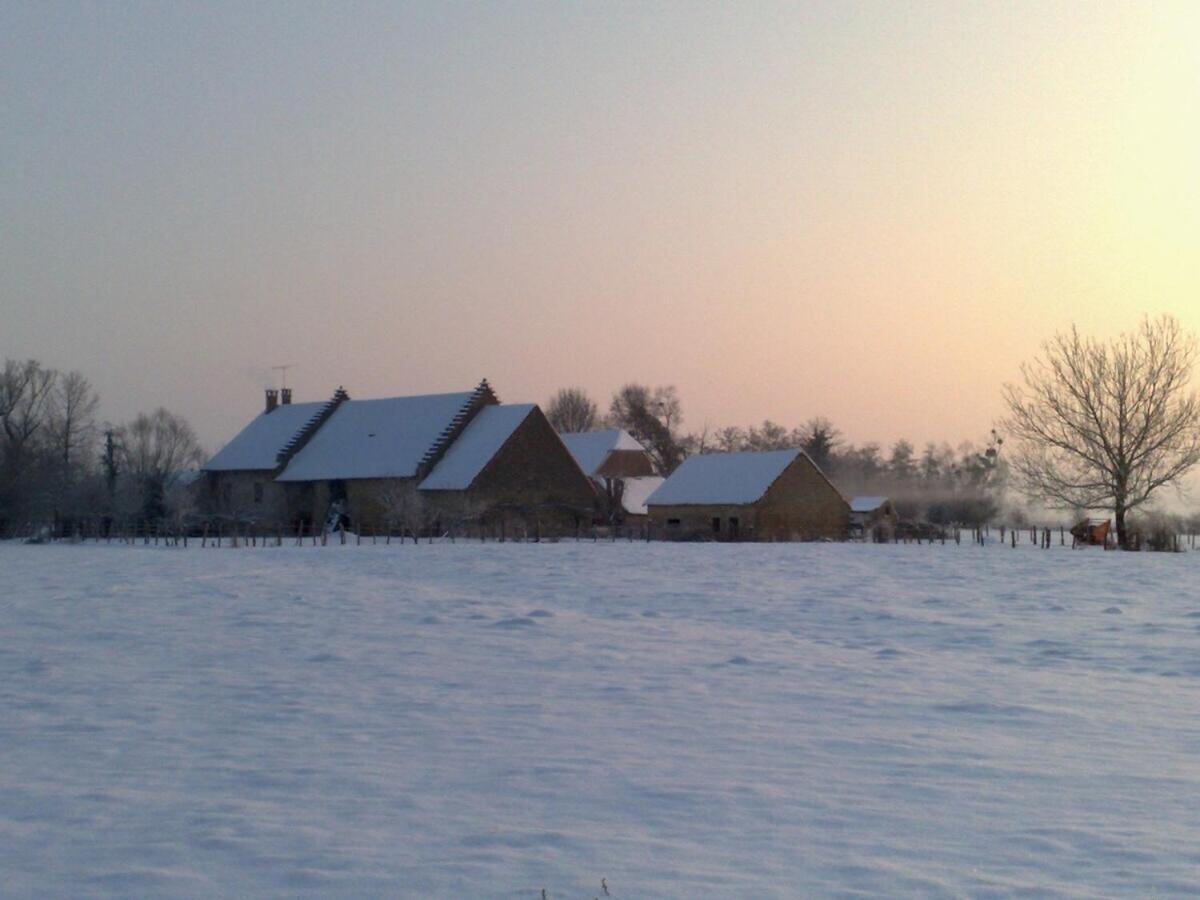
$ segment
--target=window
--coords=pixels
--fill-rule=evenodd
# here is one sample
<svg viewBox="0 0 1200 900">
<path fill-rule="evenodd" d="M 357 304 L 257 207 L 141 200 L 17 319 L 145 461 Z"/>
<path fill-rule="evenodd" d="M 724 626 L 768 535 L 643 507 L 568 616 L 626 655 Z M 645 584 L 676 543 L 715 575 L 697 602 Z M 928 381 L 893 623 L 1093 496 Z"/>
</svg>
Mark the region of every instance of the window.
<svg viewBox="0 0 1200 900">
<path fill-rule="evenodd" d="M 728 525 L 729 527 L 729 533 L 732 538 L 736 538 L 739 536 L 740 522 L 738 517 L 730 517 Z"/>
<path fill-rule="evenodd" d="M 255 482 L 253 486 L 253 495 L 255 503 L 261 503 L 263 499 L 264 489 L 262 482 Z"/>
<path fill-rule="evenodd" d="M 670 526 L 680 526 L 680 519 L 676 518 L 669 518 L 666 523 Z"/>
<path fill-rule="evenodd" d="M 712 530 L 714 534 L 720 532 L 721 521 L 720 517 L 712 517 Z"/>
</svg>

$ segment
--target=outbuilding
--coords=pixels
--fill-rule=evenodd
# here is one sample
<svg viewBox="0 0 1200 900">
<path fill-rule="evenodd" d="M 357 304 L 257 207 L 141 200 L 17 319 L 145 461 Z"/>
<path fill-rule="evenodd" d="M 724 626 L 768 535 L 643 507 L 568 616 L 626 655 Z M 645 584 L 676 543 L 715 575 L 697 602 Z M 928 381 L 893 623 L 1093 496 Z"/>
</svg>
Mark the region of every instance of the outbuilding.
<svg viewBox="0 0 1200 900">
<path fill-rule="evenodd" d="M 655 473 L 653 462 L 644 447 L 624 429 L 610 429 L 605 431 L 562 433 L 560 438 L 582 470 L 592 479 L 602 502 L 598 522 L 602 524 L 625 525 L 642 525 L 647 519 L 646 499 L 666 480 Z"/>
<path fill-rule="evenodd" d="M 898 514 L 891 500 L 883 496 L 857 496 L 850 499 L 851 517 L 851 531 L 853 535 L 868 540 L 886 541 L 892 539 L 899 520 Z"/>
<path fill-rule="evenodd" d="M 792 450 L 699 455 L 685 460 L 645 502 L 656 533 L 670 539 L 701 539 L 725 541 L 750 540 L 763 541 L 845 539 L 850 525 L 850 506 L 842 495 L 803 450 Z"/>
</svg>

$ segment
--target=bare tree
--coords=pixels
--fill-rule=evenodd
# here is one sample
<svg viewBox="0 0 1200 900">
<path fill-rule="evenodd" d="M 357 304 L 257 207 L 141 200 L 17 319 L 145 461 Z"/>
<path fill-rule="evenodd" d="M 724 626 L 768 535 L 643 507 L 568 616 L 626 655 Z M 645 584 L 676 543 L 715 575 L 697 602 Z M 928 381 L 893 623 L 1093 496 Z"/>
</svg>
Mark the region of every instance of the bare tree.
<svg viewBox="0 0 1200 900">
<path fill-rule="evenodd" d="M 152 519 L 161 518 L 165 513 L 165 496 L 169 480 L 189 467 L 199 465 L 204 459 L 195 434 L 189 423 L 183 417 L 160 408 L 151 414 L 141 414 L 118 430 L 118 443 L 121 459 L 121 471 L 132 478 L 138 486 L 143 515 Z"/>
<path fill-rule="evenodd" d="M 747 431 L 746 449 L 759 452 L 791 449 L 797 446 L 791 433 L 784 427 L 766 418 L 759 428 L 752 427 Z"/>
<path fill-rule="evenodd" d="M 0 378 L 0 531 L 5 530 L 5 523 L 33 512 L 39 495 L 48 493 L 42 476 L 43 450 L 51 396 L 56 378 L 54 370 L 45 368 L 34 359 L 24 361 L 6 360 Z"/>
<path fill-rule="evenodd" d="M 383 512 L 388 531 L 399 530 L 402 542 L 406 530 L 416 544 L 421 533 L 430 521 L 430 512 L 424 499 L 413 482 L 402 482 L 398 484 L 390 484 L 378 494 L 378 503 Z"/>
<path fill-rule="evenodd" d="M 1075 328 L 1044 343 L 1041 356 L 1020 368 L 1024 384 L 1004 386 L 1009 415 L 1003 426 L 1018 444 L 1010 463 L 1027 494 L 1059 508 L 1112 509 L 1120 547 L 1128 547 L 1127 514 L 1146 503 L 1160 487 L 1176 484 L 1200 459 L 1200 402 L 1189 384 L 1198 349 L 1194 337 L 1183 332 L 1176 320 L 1166 315 L 1157 320 L 1144 319 L 1137 330 L 1105 343 L 1080 336 Z"/>
<path fill-rule="evenodd" d="M 95 415 L 99 400 L 87 378 L 77 371 L 71 371 L 58 377 L 50 399 L 50 417 L 49 422 L 50 440 L 56 460 L 61 465 L 63 481 L 68 484 L 72 479 L 74 470 L 91 457 L 95 438 Z"/>
<path fill-rule="evenodd" d="M 713 452 L 730 453 L 739 451 L 745 448 L 747 440 L 746 432 L 736 426 L 727 426 L 718 430 L 713 441 Z"/>
<path fill-rule="evenodd" d="M 557 432 L 562 433 L 588 432 L 596 430 L 600 423 L 600 418 L 597 406 L 581 388 L 574 387 L 560 389 L 549 402 L 546 412 L 547 419 Z"/>
<path fill-rule="evenodd" d="M 613 395 L 607 420 L 611 426 L 625 429 L 644 446 L 661 474 L 668 475 L 683 461 L 685 450 L 676 431 L 682 420 L 681 404 L 673 386 L 663 386 L 652 389 L 644 385 L 632 383 L 624 386 Z"/>
<path fill-rule="evenodd" d="M 4 457 L 6 461 L 23 459 L 32 448 L 32 443 L 47 423 L 52 393 L 56 379 L 55 370 L 43 368 L 39 362 L 31 359 L 23 362 L 6 360 L 3 373 L 0 377 L 0 426 L 2 430 Z"/>
</svg>

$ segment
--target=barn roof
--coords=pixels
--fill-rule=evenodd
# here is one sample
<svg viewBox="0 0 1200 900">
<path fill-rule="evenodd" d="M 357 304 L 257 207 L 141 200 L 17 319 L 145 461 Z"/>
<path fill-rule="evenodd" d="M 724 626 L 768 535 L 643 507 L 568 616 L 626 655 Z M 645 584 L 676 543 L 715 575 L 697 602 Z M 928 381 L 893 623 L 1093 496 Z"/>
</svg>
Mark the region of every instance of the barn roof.
<svg viewBox="0 0 1200 900">
<path fill-rule="evenodd" d="M 325 405 L 321 402 L 309 402 L 276 406 L 274 411 L 261 413 L 206 463 L 203 469 L 210 471 L 254 470 L 273 470 L 277 464 L 276 457 L 292 437 Z"/>
<path fill-rule="evenodd" d="M 419 490 L 466 490 L 535 408 L 533 404 L 489 405 L 478 412 L 460 436 L 454 442 L 431 473 L 420 483 Z"/>
<path fill-rule="evenodd" d="M 469 392 L 366 400 L 348 400 L 343 402 L 303 448 L 294 456 L 277 480 L 288 481 L 406 477 L 414 477 L 422 459 L 474 395 Z"/>
<path fill-rule="evenodd" d="M 623 489 L 621 499 L 622 508 L 626 513 L 634 515 L 646 515 L 648 511 L 646 504 L 647 498 L 667 480 L 660 476 L 642 476 L 640 477 L 631 477 L 623 479 Z"/>
<path fill-rule="evenodd" d="M 627 432 L 622 429 L 611 429 L 606 431 L 569 433 L 559 434 L 562 440 L 583 471 L 590 476 L 594 474 L 603 464 L 609 453 L 618 450 L 644 451 L 643 446 Z"/>
<path fill-rule="evenodd" d="M 744 452 L 693 456 L 684 461 L 646 501 L 650 505 L 747 504 L 758 501 L 778 477 L 803 451 L 794 449 L 768 452 Z"/>
<path fill-rule="evenodd" d="M 852 513 L 868 513 L 873 512 L 885 504 L 889 498 L 882 496 L 861 496 L 854 497 L 849 501 Z"/>
</svg>

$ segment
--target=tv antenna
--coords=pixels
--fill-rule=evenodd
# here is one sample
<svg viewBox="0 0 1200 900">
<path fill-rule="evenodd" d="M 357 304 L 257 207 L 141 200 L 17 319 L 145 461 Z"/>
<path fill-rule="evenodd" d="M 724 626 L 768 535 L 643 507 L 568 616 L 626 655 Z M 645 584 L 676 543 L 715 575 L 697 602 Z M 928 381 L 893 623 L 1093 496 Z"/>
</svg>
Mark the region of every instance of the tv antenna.
<svg viewBox="0 0 1200 900">
<path fill-rule="evenodd" d="M 270 367 L 271 369 L 280 371 L 281 384 L 280 385 L 281 389 L 286 387 L 286 371 L 291 368 L 295 367 L 295 364 L 285 364 Z"/>
</svg>

